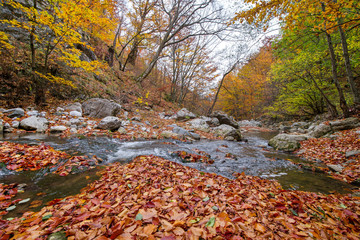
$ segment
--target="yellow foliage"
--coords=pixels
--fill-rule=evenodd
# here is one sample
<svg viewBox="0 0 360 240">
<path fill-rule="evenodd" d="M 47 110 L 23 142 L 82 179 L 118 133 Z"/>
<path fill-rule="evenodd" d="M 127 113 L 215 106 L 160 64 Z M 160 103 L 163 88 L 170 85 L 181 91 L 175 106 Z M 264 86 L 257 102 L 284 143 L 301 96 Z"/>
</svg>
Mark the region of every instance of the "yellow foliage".
<svg viewBox="0 0 360 240">
<path fill-rule="evenodd" d="M 60 84 L 67 85 L 71 87 L 76 88 L 76 86 L 70 81 L 63 78 L 51 75 L 52 74 L 47 74 L 45 75 L 36 71 L 35 72 L 38 76 L 51 82 Z"/>
<path fill-rule="evenodd" d="M 9 40 L 7 34 L 1 31 L 0 32 L 0 52 L 1 54 L 1 50 L 4 49 L 11 49 L 15 47 L 11 45 L 8 41 Z"/>
</svg>

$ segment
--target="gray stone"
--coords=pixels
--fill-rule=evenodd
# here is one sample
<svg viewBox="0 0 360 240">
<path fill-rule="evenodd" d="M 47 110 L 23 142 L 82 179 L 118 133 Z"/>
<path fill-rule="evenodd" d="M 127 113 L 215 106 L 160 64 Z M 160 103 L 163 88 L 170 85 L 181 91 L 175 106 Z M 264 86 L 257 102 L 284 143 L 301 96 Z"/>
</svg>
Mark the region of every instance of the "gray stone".
<svg viewBox="0 0 360 240">
<path fill-rule="evenodd" d="M 77 117 L 82 117 L 82 113 L 78 111 L 72 111 L 68 114 L 70 114 L 70 116 Z"/>
<path fill-rule="evenodd" d="M 58 126 L 54 126 L 50 127 L 50 132 L 53 133 L 60 133 L 66 131 L 67 127 L 62 125 Z"/>
<path fill-rule="evenodd" d="M 218 119 L 214 117 L 209 117 L 201 116 L 200 119 L 205 120 L 205 121 L 208 125 L 212 127 L 216 127 L 220 125 L 220 123 Z"/>
<path fill-rule="evenodd" d="M 292 128 L 296 128 L 307 129 L 310 125 L 310 123 L 306 122 L 296 122 L 292 124 L 291 127 Z"/>
<path fill-rule="evenodd" d="M 33 111 L 28 111 L 27 114 L 29 116 L 39 116 L 39 112 L 35 110 L 31 110 Z"/>
<path fill-rule="evenodd" d="M 0 134 L 3 133 L 3 120 L 0 119 Z"/>
<path fill-rule="evenodd" d="M 83 122 L 79 119 L 70 119 L 69 124 L 72 125 L 76 125 L 77 126 L 81 124 Z"/>
<path fill-rule="evenodd" d="M 229 125 L 235 128 L 239 128 L 239 126 L 237 122 L 233 119 L 234 118 L 227 115 L 227 114 L 221 111 L 214 111 L 210 116 L 210 117 L 214 117 L 218 119 L 220 124 L 224 124 Z"/>
<path fill-rule="evenodd" d="M 12 128 L 11 127 L 11 125 L 9 123 L 5 122 L 3 125 L 4 129 Z"/>
<path fill-rule="evenodd" d="M 149 121 L 145 121 L 145 124 L 149 126 L 151 126 L 151 123 Z"/>
<path fill-rule="evenodd" d="M 75 134 L 78 132 L 76 128 L 71 128 L 70 131 L 70 133 Z"/>
<path fill-rule="evenodd" d="M 125 128 L 124 127 L 120 127 L 118 130 L 119 133 L 123 135 L 127 134 L 127 132 Z"/>
<path fill-rule="evenodd" d="M 198 140 L 200 139 L 200 135 L 196 134 L 197 133 L 190 132 L 187 130 L 183 128 L 177 126 L 173 128 L 172 132 L 177 134 L 179 136 L 184 137 L 188 137 L 193 139 Z"/>
<path fill-rule="evenodd" d="M 33 116 L 27 118 L 22 120 L 20 123 L 20 128 L 30 131 L 36 130 L 38 132 L 45 132 L 48 127 L 48 121 L 47 119 Z"/>
<path fill-rule="evenodd" d="M 185 108 L 183 108 L 175 114 L 173 116 L 174 119 L 179 121 L 182 120 L 186 120 L 193 119 L 197 116 L 196 115 Z"/>
<path fill-rule="evenodd" d="M 234 128 L 234 127 L 224 124 L 221 125 L 212 129 L 212 132 L 218 136 L 220 136 L 224 137 L 230 132 L 237 129 Z"/>
<path fill-rule="evenodd" d="M 20 108 L 12 108 L 14 109 L 5 110 L 4 113 L 6 113 L 9 118 L 19 118 L 24 116 L 25 114 L 25 113 L 24 109 Z"/>
<path fill-rule="evenodd" d="M 243 139 L 241 133 L 242 132 L 238 129 L 234 129 L 229 132 L 225 134 L 225 138 L 227 141 L 227 138 L 232 138 L 233 140 L 231 141 L 241 141 Z"/>
<path fill-rule="evenodd" d="M 121 109 L 121 105 L 118 104 L 110 101 L 106 99 L 94 98 L 90 99 L 82 104 L 83 112 L 83 114 L 90 117 L 99 118 L 103 118 L 107 116 L 115 116 L 119 113 Z"/>
<path fill-rule="evenodd" d="M 133 117 L 130 119 L 133 121 L 141 122 L 141 118 L 137 116 Z"/>
<path fill-rule="evenodd" d="M 358 150 L 354 150 L 352 151 L 347 151 L 345 154 L 346 158 L 347 158 L 358 155 L 360 154 L 360 151 Z"/>
<path fill-rule="evenodd" d="M 178 136 L 178 134 L 174 133 L 175 132 L 167 131 L 168 130 L 161 132 L 160 136 L 166 139 L 173 138 L 177 138 Z"/>
<path fill-rule="evenodd" d="M 331 170 L 335 172 L 343 172 L 341 171 L 345 168 L 344 167 L 340 165 L 330 164 L 326 166 Z"/>
<path fill-rule="evenodd" d="M 284 134 L 278 134 L 278 135 L 271 139 L 270 138 L 269 145 L 271 146 L 277 150 L 288 151 L 294 151 L 300 148 L 300 141 L 307 140 L 305 139 L 311 138 L 307 135 L 302 135 Z"/>
<path fill-rule="evenodd" d="M 317 138 L 321 137 L 327 134 L 328 132 L 329 134 L 332 130 L 330 126 L 325 124 L 320 124 L 316 126 L 315 127 L 311 132 L 310 131 L 308 135 L 312 137 Z"/>
<path fill-rule="evenodd" d="M 239 128 L 240 127 L 261 127 L 262 125 L 262 123 L 258 121 L 252 120 L 241 120 L 243 121 L 238 121 Z"/>
<path fill-rule="evenodd" d="M 72 111 L 76 111 L 81 113 L 82 115 L 82 106 L 79 102 L 75 102 L 75 103 L 70 104 L 64 107 L 64 110 L 71 112 Z"/>
<path fill-rule="evenodd" d="M 46 117 L 47 113 L 48 112 L 43 112 L 45 111 L 39 113 L 41 114 L 37 115 L 41 117 Z"/>
<path fill-rule="evenodd" d="M 360 122 L 358 118 L 352 117 L 341 120 L 333 121 L 329 122 L 329 124 L 332 130 L 335 131 L 346 130 L 355 128 L 360 126 Z"/>
<path fill-rule="evenodd" d="M 207 132 L 209 132 L 209 126 L 206 121 L 207 120 L 201 119 L 194 119 L 187 122 L 187 123 L 191 128 L 202 131 Z"/>
<path fill-rule="evenodd" d="M 119 118 L 117 117 L 112 116 L 108 116 L 104 118 L 103 118 L 97 126 L 98 129 L 103 129 L 107 130 L 114 131 L 118 130 L 121 126 L 121 122 Z"/>
<path fill-rule="evenodd" d="M 19 128 L 20 122 L 18 121 L 12 121 L 11 127 L 12 126 L 14 128 Z"/>
<path fill-rule="evenodd" d="M 64 112 L 64 108 L 58 107 L 56 108 L 56 112 L 63 113 Z"/>
</svg>

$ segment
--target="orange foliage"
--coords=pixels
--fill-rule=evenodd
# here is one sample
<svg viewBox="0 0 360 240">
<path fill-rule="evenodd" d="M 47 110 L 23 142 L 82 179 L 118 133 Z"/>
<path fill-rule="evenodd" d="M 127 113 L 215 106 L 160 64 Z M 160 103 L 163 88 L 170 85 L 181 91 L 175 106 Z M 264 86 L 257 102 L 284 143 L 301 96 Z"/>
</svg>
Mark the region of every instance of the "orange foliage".
<svg viewBox="0 0 360 240">
<path fill-rule="evenodd" d="M 262 108 L 268 101 L 270 93 L 268 92 L 269 80 L 268 74 L 272 63 L 273 63 L 273 57 L 270 44 L 269 42 L 260 49 L 258 53 L 251 57 L 249 61 L 233 73 L 229 74 L 225 80 L 219 98 L 219 106 L 225 111 L 238 118 L 254 118 L 258 116 Z"/>
</svg>

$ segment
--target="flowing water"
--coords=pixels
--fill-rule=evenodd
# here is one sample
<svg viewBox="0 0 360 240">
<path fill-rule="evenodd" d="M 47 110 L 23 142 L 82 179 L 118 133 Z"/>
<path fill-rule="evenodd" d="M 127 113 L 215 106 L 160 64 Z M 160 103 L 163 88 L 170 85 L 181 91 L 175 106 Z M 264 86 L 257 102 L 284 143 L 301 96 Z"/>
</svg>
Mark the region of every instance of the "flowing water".
<svg viewBox="0 0 360 240">
<path fill-rule="evenodd" d="M 75 138 L 63 139 L 53 135 L 31 134 L 16 136 L 7 135 L 3 140 L 32 144 L 39 144 L 43 142 L 50 145 L 55 149 L 64 151 L 71 155 L 85 155 L 90 156 L 95 155 L 103 160 L 103 164 L 115 162 L 127 163 L 137 156 L 142 155 L 156 155 L 202 171 L 215 173 L 232 179 L 235 172 L 271 179 L 275 179 L 280 182 L 284 189 L 288 189 L 328 193 L 349 193 L 352 186 L 348 184 L 335 180 L 324 174 L 303 170 L 286 159 L 299 162 L 305 161 L 290 154 L 276 152 L 267 146 L 267 141 L 276 133 L 250 132 L 244 134 L 248 142 L 233 142 L 218 140 L 214 141 L 208 140 L 195 141 L 191 143 L 186 143 L 173 140 L 133 141 L 124 141 L 107 137 Z M 16 196 L 23 199 L 30 198 L 29 203 L 17 206 L 16 210 L 9 213 L 6 217 L 18 216 L 29 207 L 30 203 L 35 200 L 44 202 L 36 208 L 30 209 L 36 211 L 47 202 L 54 199 L 76 194 L 89 183 L 99 178 L 96 172 L 103 166 L 98 166 L 96 169 L 64 177 L 53 174 L 45 174 L 46 170 L 31 172 L 15 173 L 0 168 L 0 182 L 7 183 L 27 183 L 26 191 Z M 197 150 L 206 152 L 214 160 L 214 164 L 185 162 L 176 155 L 173 151 L 184 151 L 195 154 Z"/>
</svg>

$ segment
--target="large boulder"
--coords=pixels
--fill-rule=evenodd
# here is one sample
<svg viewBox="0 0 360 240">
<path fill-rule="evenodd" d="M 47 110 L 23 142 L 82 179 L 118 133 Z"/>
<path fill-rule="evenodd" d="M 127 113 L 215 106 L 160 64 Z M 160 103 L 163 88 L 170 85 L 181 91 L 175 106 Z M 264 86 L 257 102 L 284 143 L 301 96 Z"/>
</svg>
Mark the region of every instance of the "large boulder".
<svg viewBox="0 0 360 240">
<path fill-rule="evenodd" d="M 235 128 L 239 128 L 239 126 L 237 122 L 232 118 L 234 117 L 229 116 L 225 113 L 221 111 L 214 111 L 210 116 L 210 117 L 214 117 L 218 119 L 220 124 L 225 124 L 231 126 Z"/>
<path fill-rule="evenodd" d="M 121 105 L 118 104 L 114 102 L 112 102 L 106 99 L 94 98 L 88 100 L 82 104 L 83 112 L 83 114 L 88 116 L 90 117 L 99 118 L 103 118 L 109 116 L 115 116 L 119 113 L 121 109 Z"/>
<path fill-rule="evenodd" d="M 182 109 L 178 111 L 178 112 L 173 115 L 173 117 L 174 119 L 179 121 L 184 120 L 194 119 L 196 116 L 196 115 L 185 108 L 182 108 Z"/>
<path fill-rule="evenodd" d="M 324 124 L 322 123 L 314 127 L 314 128 L 310 133 L 309 131 L 308 135 L 315 138 L 323 137 L 322 136 L 326 135 L 326 134 L 331 132 L 332 130 L 330 126 L 331 125 Z"/>
<path fill-rule="evenodd" d="M 261 127 L 262 125 L 262 123 L 258 121 L 256 121 L 252 119 L 253 120 L 243 120 L 238 122 L 239 127 Z"/>
<path fill-rule="evenodd" d="M 220 125 L 220 123 L 218 119 L 213 117 L 211 118 L 212 117 L 201 116 L 200 119 L 204 120 L 208 125 L 212 127 L 216 127 Z"/>
<path fill-rule="evenodd" d="M 215 135 L 224 137 L 230 132 L 234 130 L 235 130 L 237 129 L 233 127 L 225 124 L 223 124 L 219 126 L 212 129 L 212 131 Z"/>
<path fill-rule="evenodd" d="M 25 114 L 25 113 L 24 109 L 20 108 L 12 108 L 14 109 L 9 109 L 4 111 L 5 114 L 10 118 L 19 118 L 24 116 Z"/>
<path fill-rule="evenodd" d="M 284 134 L 278 134 L 278 135 L 271 139 L 270 138 L 269 145 L 271 146 L 277 150 L 287 151 L 291 152 L 296 150 L 300 148 L 300 142 L 310 138 L 308 135 L 302 134 L 304 135 Z"/>
<path fill-rule="evenodd" d="M 97 126 L 98 129 L 103 129 L 107 130 L 114 131 L 118 130 L 121 126 L 121 122 L 119 118 L 117 117 L 112 116 L 108 116 L 104 118 L 103 118 Z"/>
<path fill-rule="evenodd" d="M 183 128 L 177 126 L 173 128 L 172 132 L 175 133 L 181 137 L 186 138 L 186 137 L 196 140 L 200 140 L 201 136 L 193 132 L 191 132 Z"/>
<path fill-rule="evenodd" d="M 82 106 L 79 102 L 75 102 L 75 103 L 70 104 L 64 107 L 63 109 L 69 112 L 74 111 L 80 112 L 82 115 Z"/>
<path fill-rule="evenodd" d="M 33 116 L 27 118 L 22 120 L 20 123 L 20 128 L 30 131 L 34 131 L 35 130 L 38 132 L 45 132 L 48 127 L 48 120 L 45 118 Z"/>
<path fill-rule="evenodd" d="M 240 129 L 234 129 L 232 130 L 226 134 L 225 135 L 224 139 L 226 140 L 233 141 L 239 141 L 243 140 L 242 135 Z"/>
<path fill-rule="evenodd" d="M 352 129 L 360 126 L 360 122 L 358 118 L 352 117 L 341 120 L 338 120 L 329 122 L 330 128 L 331 126 L 332 131 L 336 132 L 337 131 Z"/>
<path fill-rule="evenodd" d="M 205 121 L 207 120 L 200 119 L 196 118 L 198 119 L 194 119 L 187 122 L 188 125 L 192 128 L 196 130 L 205 131 L 203 132 L 208 132 L 209 130 L 209 126 L 207 122 Z"/>
</svg>

